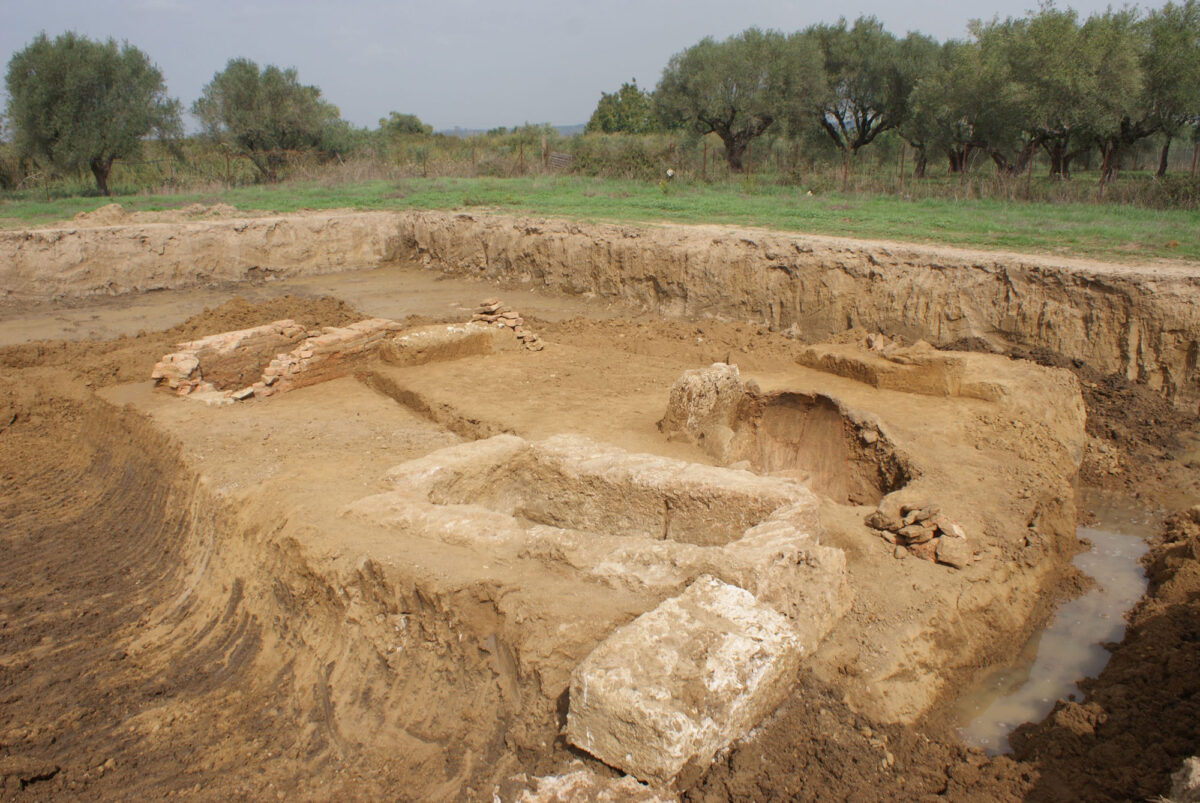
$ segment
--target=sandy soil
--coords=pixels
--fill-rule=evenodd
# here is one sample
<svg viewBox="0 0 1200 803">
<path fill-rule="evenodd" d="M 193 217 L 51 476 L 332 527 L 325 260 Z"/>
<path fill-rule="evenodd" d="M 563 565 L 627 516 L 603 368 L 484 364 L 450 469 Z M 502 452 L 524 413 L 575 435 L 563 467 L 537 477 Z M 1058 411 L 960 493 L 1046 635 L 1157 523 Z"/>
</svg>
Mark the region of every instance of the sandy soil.
<svg viewBox="0 0 1200 803">
<path fill-rule="evenodd" d="M 1052 540 L 1026 553 L 1011 540 L 1038 508 L 1029 481 L 1049 476 L 1056 431 L 1034 416 L 1042 373 L 1028 361 L 1011 362 L 1025 402 L 1010 406 L 881 390 L 795 365 L 796 340 L 760 325 L 667 320 L 608 301 L 498 288 L 550 345 L 538 355 L 514 352 L 402 369 L 372 366 L 373 377 L 349 378 L 233 409 L 200 407 L 151 391 L 146 381 L 153 363 L 180 340 L 288 317 L 309 325 L 341 325 L 371 314 L 418 323 L 459 319 L 497 284 L 394 268 L 267 282 L 236 289 L 177 290 L 84 303 L 5 308 L 0 329 L 0 541 L 10 559 L 0 563 L 0 773 L 6 798 L 179 796 L 202 799 L 490 798 L 492 786 L 507 776 L 559 772 L 579 757 L 555 737 L 554 701 L 526 688 L 505 690 L 504 652 L 455 651 L 462 632 L 486 632 L 496 615 L 583 622 L 589 634 L 635 615 L 648 602 L 624 591 L 572 602 L 572 576 L 551 572 L 535 587 L 522 566 L 492 567 L 484 555 L 388 542 L 338 516 L 344 504 L 380 489 L 388 467 L 460 440 L 507 430 L 533 439 L 569 429 L 634 450 L 711 463 L 692 444 L 666 440 L 657 429 L 670 383 L 684 369 L 729 360 L 767 388 L 822 389 L 882 417 L 899 445 L 918 454 L 928 483 L 956 485 L 949 502 L 978 533 L 986 554 L 972 575 L 899 559 L 860 523 L 870 508 L 824 502 L 828 542 L 846 549 L 859 594 L 843 625 L 801 674 L 795 695 L 750 738 L 679 781 L 685 799 L 1061 799 L 1067 790 L 1090 799 L 1134 799 L 1164 792 L 1168 774 L 1200 745 L 1195 706 L 1200 539 L 1196 514 L 1175 515 L 1149 558 L 1152 584 L 1113 660 L 1082 701 L 1062 703 L 1046 721 L 1020 730 L 1014 756 L 992 759 L 958 744 L 939 714 L 978 669 L 1025 635 L 1080 583 L 1065 566 L 1071 547 Z M 1082 482 L 1172 512 L 1197 500 L 1196 421 L 1145 387 L 1043 351 L 1018 355 L 1075 373 L 1089 414 Z M 371 600 L 393 575 L 410 579 L 413 589 L 387 588 L 431 646 L 382 666 L 374 649 L 400 614 Z M 1007 573 L 950 626 L 964 629 L 957 644 L 924 637 L 968 587 Z M 559 658 L 545 634 L 526 637 L 525 649 L 546 637 L 542 682 L 574 660 L 569 643 Z M 869 692 L 881 674 L 925 662 L 928 676 L 894 678 L 892 697 Z M 996 615 L 1013 597 L 1023 595 L 1020 621 Z"/>
</svg>

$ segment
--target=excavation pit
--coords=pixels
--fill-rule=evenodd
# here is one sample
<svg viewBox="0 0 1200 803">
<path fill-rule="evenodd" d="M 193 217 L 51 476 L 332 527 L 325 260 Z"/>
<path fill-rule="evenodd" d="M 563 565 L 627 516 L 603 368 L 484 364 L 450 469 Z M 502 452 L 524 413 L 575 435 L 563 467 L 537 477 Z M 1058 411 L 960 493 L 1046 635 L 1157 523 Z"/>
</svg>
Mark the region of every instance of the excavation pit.
<svg viewBox="0 0 1200 803">
<path fill-rule="evenodd" d="M 912 462 L 899 452 L 875 416 L 853 410 L 825 394 L 782 391 L 763 393 L 755 383 L 744 383 L 736 366 L 717 363 L 708 368 L 685 372 L 672 387 L 667 413 L 658 426 L 666 435 L 693 440 L 712 457 L 727 465 L 743 464 L 759 473 L 794 477 L 839 503 L 876 504 L 886 495 L 902 488 L 913 478 Z"/>
<path fill-rule="evenodd" d="M 362 499 L 344 509 L 347 517 L 449 544 L 487 548 L 492 554 L 566 564 L 595 582 L 633 588 L 671 597 L 603 641 L 573 673 L 568 736 L 574 744 L 645 781 L 669 783 L 688 760 L 708 761 L 717 750 L 744 735 L 785 697 L 801 657 L 813 651 L 850 604 L 842 551 L 820 545 L 816 497 L 795 481 L 628 452 L 568 434 L 533 443 L 505 434 L 444 449 L 392 469 L 387 476 L 396 490 Z M 642 652 L 666 652 L 671 644 L 681 658 L 647 659 Z M 672 702 L 685 685 L 689 689 L 681 702 Z M 619 667 L 638 666 L 632 675 Z"/>
<path fill-rule="evenodd" d="M 237 798 L 244 755 L 272 753 L 266 778 L 295 796 L 345 797 L 345 787 L 306 785 L 314 778 L 368 778 L 362 796 L 485 799 L 496 785 L 518 773 L 560 773 L 581 753 L 561 749 L 577 678 L 613 636 L 708 581 L 740 591 L 798 633 L 799 654 L 783 647 L 777 667 L 805 685 L 783 692 L 783 708 L 758 734 L 729 748 L 744 776 L 803 750 L 849 750 L 855 767 L 885 765 L 886 754 L 841 737 L 846 727 L 901 729 L 938 713 L 980 667 L 1002 662 L 1052 604 L 1074 553 L 1072 483 L 1086 444 L 1078 387 L 1068 374 L 994 357 L 870 351 L 859 338 L 805 348 L 776 332 L 789 326 L 816 339 L 773 282 L 796 283 L 774 267 L 744 288 L 768 288 L 780 318 L 765 325 L 722 323 L 708 314 L 763 322 L 730 306 L 710 308 L 694 282 L 643 274 L 616 289 L 668 295 L 686 287 L 688 300 L 649 299 L 691 318 L 677 321 L 621 313 L 598 302 L 528 292 L 544 278 L 603 294 L 605 277 L 582 270 L 583 250 L 554 254 L 556 274 L 525 231 L 520 254 L 426 238 L 432 267 L 452 257 L 474 275 L 530 269 L 530 282 L 501 290 L 401 266 L 303 281 L 303 292 L 333 292 L 384 320 L 455 320 L 443 326 L 391 330 L 329 374 L 275 374 L 295 392 L 213 410 L 140 385 L 115 385 L 103 346 L 86 347 L 101 404 L 135 407 L 122 420 L 146 433 L 146 451 L 178 461 L 179 495 L 160 502 L 164 522 L 181 515 L 179 563 L 151 616 L 105 644 L 102 659 L 118 648 L 143 672 L 113 687 L 157 690 L 165 666 L 226 667 L 129 706 L 130 722 L 113 725 L 118 777 L 168 740 L 200 749 L 217 793 Z M 961 524 L 963 560 L 920 560 L 868 523 L 876 513 L 915 507 Z M 196 360 L 202 379 L 229 394 L 306 341 L 352 327 L 282 309 L 260 320 L 304 320 L 301 339 L 244 350 L 238 361 Z M 517 292 L 545 340 L 543 349 L 509 348 L 492 332 L 443 343 L 437 333 L 463 327 L 480 295 Z M 667 396 L 681 372 L 736 362 L 744 386 L 721 426 L 706 427 L 700 407 L 676 408 Z M 691 674 L 647 669 L 645 684 L 705 710 L 707 683 L 707 655 L 729 651 L 706 636 L 685 638 Z M 264 698 L 267 723 L 229 759 L 201 724 L 189 731 L 184 714 L 208 710 L 229 723 Z M 194 323 L 121 367 L 120 382 L 146 376 L 155 358 L 207 330 Z M 608 753 L 585 763 L 604 776 L 601 760 L 662 784 L 676 764 L 634 766 Z M 132 792 L 170 789 L 176 767 L 164 768 Z M 14 657 L 14 672 L 41 660 L 36 644 Z M 738 302 L 723 263 L 713 265 L 725 298 Z M 111 678 L 118 664 L 93 657 L 88 666 Z M 621 272 L 667 264 L 656 258 L 620 264 Z M 52 736 L 59 719 L 29 715 Z M 684 772 L 690 796 L 705 782 Z M 712 488 L 695 478 L 729 472 Z M 646 242 L 647 234 L 630 230 L 621 242 Z M 262 292 L 298 286 L 283 278 Z M 425 486 L 418 466 L 437 467 Z M 714 784 L 731 765 L 717 759 Z M 248 795 L 270 795 L 264 779 Z M 694 253 L 709 253 L 710 231 Z M 27 374 L 12 368 L 16 391 Z M 838 305 L 862 297 L 838 292 Z"/>
<path fill-rule="evenodd" d="M 369 598 L 389 587 L 416 588 L 431 651 L 458 656 L 420 661 L 421 668 L 469 666 L 478 654 L 491 674 L 468 673 L 463 692 L 496 728 L 511 729 L 514 705 L 526 743 L 576 721 L 571 743 L 642 780 L 668 784 L 689 760 L 703 765 L 789 695 L 787 681 L 801 662 L 818 678 L 838 681 L 873 717 L 907 722 L 937 706 L 956 669 L 988 648 L 992 633 L 977 630 L 957 644 L 942 635 L 946 613 L 964 600 L 977 612 L 1023 605 L 1019 593 L 1054 575 L 1056 540 L 1073 514 L 1063 505 L 1082 424 L 1070 382 L 1000 369 L 993 358 L 945 359 L 922 373 L 917 395 L 846 376 L 859 353 L 846 346 L 834 373 L 802 367 L 790 356 L 777 373 L 742 378 L 739 367 L 722 362 L 700 369 L 613 348 L 612 340 L 591 348 L 554 342 L 573 333 L 561 327 L 540 350 L 520 349 L 511 330 L 485 321 L 405 329 L 387 319 L 373 319 L 304 339 L 291 352 L 310 362 L 276 380 L 291 392 L 263 404 L 193 415 L 164 393 L 154 394 L 153 414 L 187 441 L 202 414 L 224 445 L 197 459 L 223 475 L 219 487 L 257 487 L 254 465 L 275 464 L 261 504 L 287 511 L 297 543 L 370 568 Z M 350 472 L 332 495 L 325 450 L 292 450 L 307 439 L 369 414 L 426 433 L 430 447 L 386 468 L 365 470 L 358 452 L 373 445 L 350 436 L 324 446 L 346 456 L 330 464 Z M 1042 478 L 1033 496 L 1020 474 L 1002 479 L 1011 492 L 976 506 L 976 491 L 995 479 L 995 446 L 979 449 L 984 426 L 993 445 L 1015 436 L 1028 423 L 1046 427 L 1061 450 L 1034 453 L 1027 466 Z M 1024 585 L 984 584 L 1005 547 L 994 521 L 1033 523 Z M 914 538 L 906 553 L 929 559 L 900 561 L 895 532 L 873 530 L 876 513 L 939 508 L 932 540 Z M 655 633 L 686 633 L 686 662 L 646 662 L 623 689 L 610 670 L 635 660 L 623 643 L 668 649 Z M 938 371 L 953 370 L 958 391 L 997 376 L 991 398 L 935 394 Z M 419 654 L 409 643 L 402 661 L 386 630 L 369 642 L 396 668 Z M 724 620 L 680 600 L 711 583 Z M 733 637 L 735 621 L 781 622 L 778 636 Z M 742 701 L 723 696 L 720 678 L 761 676 L 770 682 L 736 684 L 750 695 Z M 692 701 L 678 709 L 631 702 L 644 693 Z M 749 713 L 714 729 L 705 719 L 724 706 Z M 881 594 L 900 608 L 906 628 L 877 613 Z M 414 605 L 377 614 L 404 630 Z M 846 617 L 859 595 L 866 595 L 869 616 Z M 565 691 L 584 687 L 609 690 L 585 700 Z M 344 334 L 359 341 L 349 350 L 333 342 Z M 382 482 L 372 494 L 353 489 Z"/>
</svg>

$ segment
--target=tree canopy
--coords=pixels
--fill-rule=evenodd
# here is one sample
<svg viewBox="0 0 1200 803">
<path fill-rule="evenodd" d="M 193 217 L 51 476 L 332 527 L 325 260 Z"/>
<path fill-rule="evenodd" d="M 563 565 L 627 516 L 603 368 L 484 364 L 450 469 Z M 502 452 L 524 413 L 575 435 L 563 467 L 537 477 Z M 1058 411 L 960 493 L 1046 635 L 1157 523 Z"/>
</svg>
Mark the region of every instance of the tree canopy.
<svg viewBox="0 0 1200 803">
<path fill-rule="evenodd" d="M 319 87 L 300 84 L 295 68 L 281 69 L 271 64 L 261 69 L 250 59 L 234 58 L 204 87 L 200 98 L 193 104 L 192 111 L 201 122 L 206 134 L 245 154 L 267 180 L 274 180 L 288 150 L 319 146 L 325 128 L 339 121 L 340 114 L 336 107 L 322 100 Z"/>
<path fill-rule="evenodd" d="M 425 124 L 415 114 L 408 114 L 392 111 L 387 118 L 380 118 L 379 123 L 379 129 L 388 136 L 413 134 L 420 135 L 430 135 L 433 131 L 432 126 Z"/>
<path fill-rule="evenodd" d="M 1171 1 L 1145 15 L 1130 7 L 1081 16 L 1046 0 L 1025 17 L 971 22 L 968 39 L 941 44 L 917 32 L 898 39 L 872 17 L 815 25 L 787 36 L 753 29 L 719 43 L 709 37 L 671 58 L 654 95 L 654 106 L 663 121 L 700 133 L 715 132 L 723 139 L 731 168 L 739 171 L 748 142 L 771 129 L 805 140 L 817 133 L 843 153 L 848 168 L 851 156 L 891 129 L 917 149 L 916 171 L 922 173 L 929 149 L 947 153 L 951 171 L 965 170 L 970 152 L 986 153 L 1003 173 L 1024 171 L 1040 149 L 1049 157 L 1051 175 L 1069 178 L 1072 160 L 1086 153 L 1100 153 L 1103 176 L 1108 177 L 1133 145 L 1149 136 L 1161 136 L 1160 176 L 1165 172 L 1171 139 L 1191 133 L 1200 140 L 1200 0 Z"/>
<path fill-rule="evenodd" d="M 1200 4 L 1193 0 L 1179 4 L 1169 1 L 1160 9 L 1150 12 L 1142 24 L 1145 42 L 1141 63 L 1144 79 L 1144 106 L 1151 121 L 1164 135 L 1164 144 L 1161 152 L 1157 175 L 1165 174 L 1171 141 L 1189 129 L 1200 133 Z"/>
<path fill-rule="evenodd" d="M 109 195 L 108 178 L 114 161 L 139 154 L 142 140 L 152 133 L 173 137 L 181 132 L 179 101 L 168 97 L 161 73 L 144 52 L 126 43 L 119 46 L 113 39 L 102 43 L 68 32 L 50 40 L 42 33 L 9 61 L 6 79 L 8 98 L 6 114 L 19 152 L 54 173 L 90 169 L 100 194 Z"/>
<path fill-rule="evenodd" d="M 624 83 L 615 93 L 602 93 L 600 101 L 585 127 L 585 132 L 622 133 L 638 134 L 651 132 L 658 125 L 653 113 L 651 93 L 640 89 L 635 80 Z"/>
<path fill-rule="evenodd" d="M 777 32 L 752 28 L 720 42 L 709 37 L 673 57 L 665 69 L 654 95 L 655 108 L 660 118 L 669 125 L 685 126 L 698 134 L 716 133 L 725 145 L 726 158 L 731 170 L 742 173 L 746 149 L 751 141 L 765 132 L 778 120 L 795 120 L 801 117 L 818 91 L 821 74 L 817 51 L 805 42 L 795 42 Z"/>
<path fill-rule="evenodd" d="M 912 34 L 904 40 L 896 40 L 875 17 L 860 17 L 849 27 L 844 18 L 834 25 L 815 25 L 798 35 L 800 39 L 811 39 L 819 50 L 824 77 L 823 92 L 816 97 L 817 121 L 836 146 L 848 155 L 871 143 L 880 133 L 899 126 L 906 117 L 909 96 L 918 79 L 929 70 L 937 57 L 938 47 L 934 41 L 918 34 Z"/>
</svg>

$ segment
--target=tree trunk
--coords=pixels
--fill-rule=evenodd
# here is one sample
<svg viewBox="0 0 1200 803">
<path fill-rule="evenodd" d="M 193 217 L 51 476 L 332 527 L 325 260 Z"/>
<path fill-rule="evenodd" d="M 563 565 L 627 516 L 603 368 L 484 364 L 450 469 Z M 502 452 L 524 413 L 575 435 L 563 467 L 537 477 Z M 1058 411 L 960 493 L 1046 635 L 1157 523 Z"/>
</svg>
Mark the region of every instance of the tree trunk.
<svg viewBox="0 0 1200 803">
<path fill-rule="evenodd" d="M 1158 166 L 1155 175 L 1158 178 L 1165 176 L 1168 168 L 1168 163 L 1169 151 L 1172 139 L 1170 135 L 1166 135 L 1165 141 L 1161 149 Z"/>
<path fill-rule="evenodd" d="M 949 173 L 958 173 L 963 171 L 964 167 L 964 154 L 962 148 L 953 147 L 947 148 L 948 164 Z"/>
<path fill-rule="evenodd" d="M 256 151 L 248 150 L 246 153 L 251 162 L 259 172 L 261 177 L 269 182 L 275 182 L 275 170 L 272 157 L 270 152 L 265 152 L 265 155 L 256 155 Z"/>
<path fill-rule="evenodd" d="M 988 146 L 988 154 L 992 159 L 998 170 L 1008 175 L 1017 175 L 1021 172 L 1020 167 L 1011 163 L 997 148 Z"/>
<path fill-rule="evenodd" d="M 1104 147 L 1102 164 L 1101 169 L 1101 175 L 1098 188 L 1098 196 L 1099 200 L 1103 201 L 1105 188 L 1113 173 L 1112 164 L 1112 159 L 1114 148 L 1111 143 L 1107 143 Z"/>
<path fill-rule="evenodd" d="M 731 171 L 739 174 L 744 172 L 744 160 L 748 141 L 735 135 L 727 137 L 722 137 L 725 147 L 727 163 Z"/>
<path fill-rule="evenodd" d="M 916 151 L 914 159 L 914 164 L 913 175 L 914 179 L 922 179 L 926 177 L 927 159 L 927 154 L 925 148 L 921 148 Z"/>
<path fill-rule="evenodd" d="M 1116 171 L 1120 156 L 1117 143 L 1110 143 L 1104 145 L 1102 151 L 1101 176 L 1101 188 L 1106 183 L 1115 177 Z"/>
<path fill-rule="evenodd" d="M 1027 143 L 1015 156 L 1015 161 L 1011 161 L 998 149 L 992 146 L 983 145 L 999 171 L 1011 176 L 1020 176 L 1033 162 L 1033 156 L 1037 146 L 1033 143 Z"/>
<path fill-rule="evenodd" d="M 1065 180 L 1070 179 L 1069 166 L 1070 156 L 1064 143 L 1048 143 L 1044 146 L 1050 161 L 1050 170 L 1049 174 L 1052 178 L 1056 177 Z"/>
<path fill-rule="evenodd" d="M 113 162 L 113 157 L 105 158 L 93 158 L 90 162 L 90 168 L 95 178 L 99 194 L 105 196 L 111 195 L 108 185 L 108 178 Z"/>
</svg>

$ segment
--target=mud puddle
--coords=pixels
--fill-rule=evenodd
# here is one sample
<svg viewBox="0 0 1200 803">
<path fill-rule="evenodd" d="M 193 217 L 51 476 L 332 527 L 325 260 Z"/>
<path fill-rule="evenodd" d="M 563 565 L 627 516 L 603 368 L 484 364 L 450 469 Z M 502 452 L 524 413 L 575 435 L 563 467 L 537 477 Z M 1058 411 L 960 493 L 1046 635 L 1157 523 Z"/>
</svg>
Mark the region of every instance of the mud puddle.
<svg viewBox="0 0 1200 803">
<path fill-rule="evenodd" d="M 1082 503 L 1097 516 L 1096 525 L 1077 528 L 1079 538 L 1091 543 L 1091 548 L 1075 557 L 1073 564 L 1096 582 L 1087 593 L 1062 605 L 1045 628 L 1024 644 L 1012 664 L 994 670 L 957 703 L 955 716 L 961 740 L 994 756 L 1009 751 L 1009 736 L 1018 725 L 1043 719 L 1060 699 L 1083 699 L 1079 680 L 1097 677 L 1111 657 L 1107 646 L 1122 641 L 1126 627 L 1125 616 L 1146 591 L 1148 581 L 1139 560 L 1148 550 L 1147 540 L 1160 517 L 1155 513 L 1138 510 L 1123 502 L 1093 497 Z"/>
</svg>

